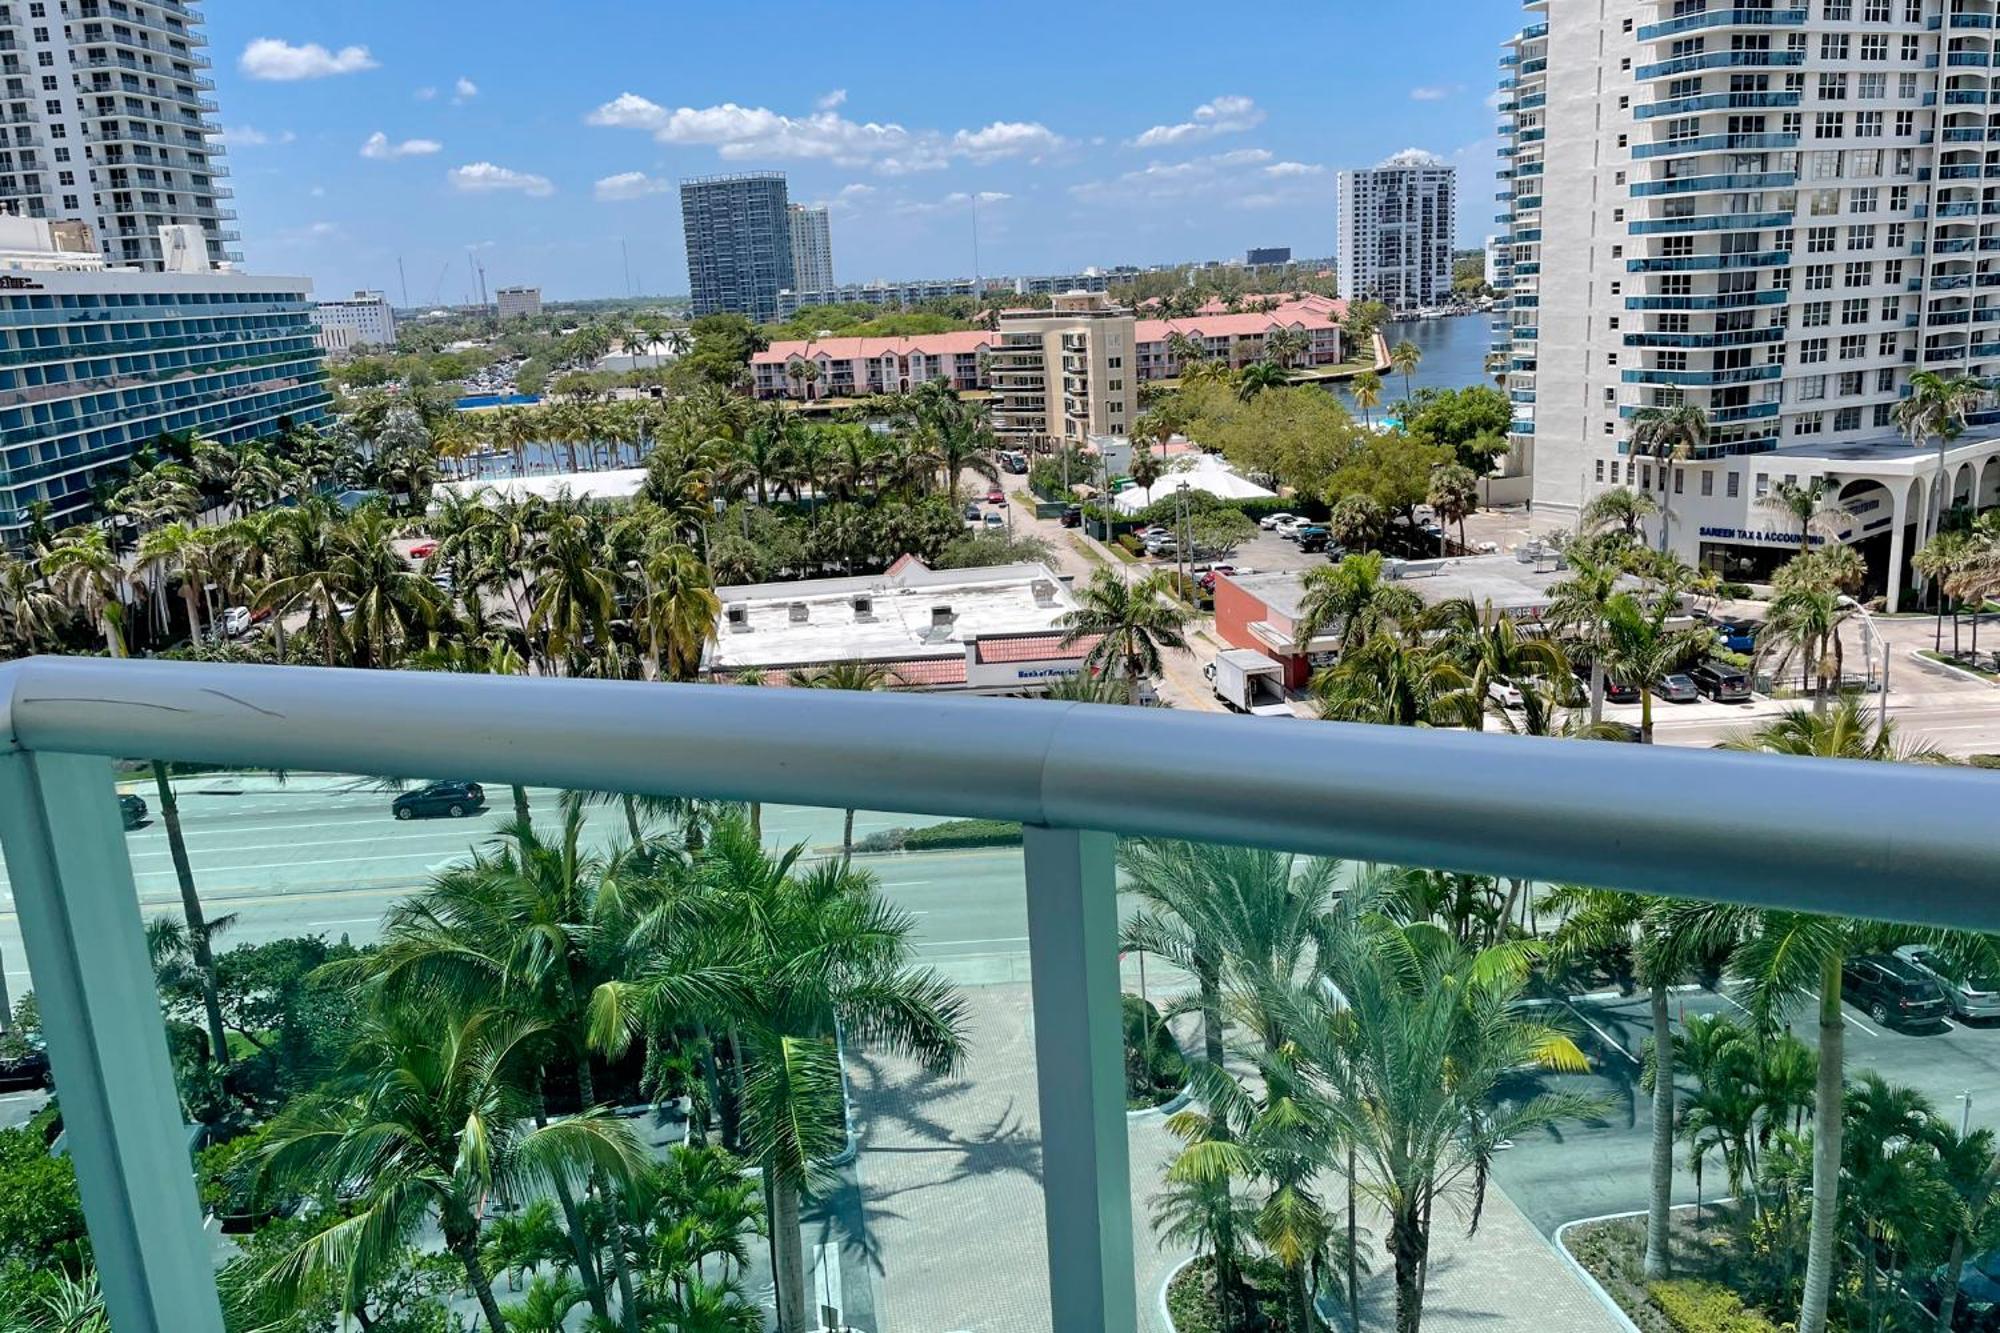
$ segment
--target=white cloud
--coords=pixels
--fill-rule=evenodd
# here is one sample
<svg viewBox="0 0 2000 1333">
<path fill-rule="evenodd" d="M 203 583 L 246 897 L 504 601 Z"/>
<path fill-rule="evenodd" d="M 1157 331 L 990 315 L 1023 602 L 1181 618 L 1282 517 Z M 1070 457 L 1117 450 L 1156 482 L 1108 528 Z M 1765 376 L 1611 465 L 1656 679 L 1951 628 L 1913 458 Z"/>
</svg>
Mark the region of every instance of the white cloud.
<svg viewBox="0 0 2000 1333">
<path fill-rule="evenodd" d="M 378 131 L 369 136 L 360 149 L 360 156 L 375 160 L 389 160 L 406 157 L 431 155 L 441 151 L 442 145 L 439 141 L 421 138 L 413 138 L 393 143 L 384 132 Z"/>
<path fill-rule="evenodd" d="M 1014 196 L 1006 192 L 982 191 L 975 195 L 960 191 L 950 193 L 935 201 L 906 201 L 896 206 L 892 211 L 898 214 L 915 216 L 968 210 L 975 197 L 980 205 L 992 205 L 1011 200 Z"/>
<path fill-rule="evenodd" d="M 1443 101 L 1463 91 L 1462 85 L 1433 85 L 1411 88 L 1409 96 L 1412 101 Z"/>
<path fill-rule="evenodd" d="M 836 88 L 828 92 L 815 101 L 816 109 L 822 111 L 831 111 L 841 106 L 846 102 L 848 95 L 847 90 L 843 88 Z"/>
<path fill-rule="evenodd" d="M 641 171 L 629 171 L 598 179 L 594 185 L 594 197 L 601 202 L 627 201 L 654 194 L 665 193 L 673 188 L 671 181 L 649 176 Z"/>
<path fill-rule="evenodd" d="M 379 67 L 366 46 L 350 45 L 333 52 L 316 42 L 293 46 L 281 39 L 261 37 L 251 40 L 239 59 L 240 70 L 251 78 L 270 81 L 294 81 L 354 73 Z"/>
<path fill-rule="evenodd" d="M 267 132 L 248 125 L 223 128 L 222 136 L 226 143 L 233 147 L 259 147 L 292 143 L 297 137 L 291 130 Z"/>
<path fill-rule="evenodd" d="M 1221 95 L 1195 108 L 1189 121 L 1168 125 L 1157 125 L 1146 130 L 1133 141 L 1134 146 L 1143 148 L 1156 147 L 1201 140 L 1223 134 L 1246 132 L 1262 123 L 1267 115 L 1250 97 L 1239 95 Z"/>
<path fill-rule="evenodd" d="M 1508 98 L 1510 90 L 1497 88 L 1487 94 L 1484 102 L 1488 109 L 1497 110 Z"/>
<path fill-rule="evenodd" d="M 413 94 L 414 99 L 420 101 L 430 101 L 436 98 L 439 90 L 434 86 L 427 85 L 417 88 Z"/>
<path fill-rule="evenodd" d="M 726 103 L 704 108 L 679 107 L 671 110 L 629 91 L 597 107 L 586 119 L 591 126 L 643 130 L 665 145 L 713 147 L 723 159 L 779 158 L 818 159 L 849 167 L 868 167 L 889 175 L 941 169 L 955 158 L 981 162 L 1020 157 L 1032 160 L 1064 146 L 1066 141 L 1043 124 L 1028 122 L 995 122 L 977 130 L 914 130 L 892 122 L 856 122 L 825 108 L 797 118 L 765 108 Z"/>
<path fill-rule="evenodd" d="M 1308 197 L 1314 189 L 1312 178 L 1324 173 L 1324 167 L 1291 161 L 1274 162 L 1268 149 L 1246 148 L 1202 156 L 1176 163 L 1154 163 L 1107 180 L 1085 182 L 1070 187 L 1070 194 L 1084 204 L 1126 207 L 1157 202 L 1195 199 L 1212 200 L 1237 208 L 1270 207 Z"/>
<path fill-rule="evenodd" d="M 452 187 L 462 192 L 518 191 L 532 197 L 545 197 L 555 192 L 552 183 L 544 176 L 521 172 L 484 161 L 451 168 L 447 178 Z"/>
<path fill-rule="evenodd" d="M 460 76 L 455 80 L 453 103 L 462 103 L 470 100 L 479 94 L 479 88 L 473 81 L 464 76 Z"/>
</svg>

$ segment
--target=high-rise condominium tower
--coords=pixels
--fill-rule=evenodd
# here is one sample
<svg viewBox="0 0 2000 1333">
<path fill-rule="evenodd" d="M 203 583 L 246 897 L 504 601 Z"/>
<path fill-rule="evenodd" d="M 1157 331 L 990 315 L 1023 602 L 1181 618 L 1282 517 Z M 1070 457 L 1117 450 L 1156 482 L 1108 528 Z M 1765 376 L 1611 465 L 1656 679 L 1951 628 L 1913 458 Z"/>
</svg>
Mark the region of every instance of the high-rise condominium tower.
<svg viewBox="0 0 2000 1333">
<path fill-rule="evenodd" d="M 780 172 L 759 172 L 691 179 L 681 182 L 681 198 L 693 313 L 697 316 L 725 312 L 741 313 L 760 323 L 776 320 L 778 290 L 793 287 L 792 233 L 786 179 Z"/>
<path fill-rule="evenodd" d="M 793 270 L 792 289 L 798 291 L 824 291 L 834 286 L 829 220 L 827 208 L 793 204 L 789 208 L 790 236 Z"/>
<path fill-rule="evenodd" d="M 1373 168 L 1339 172 L 1337 263 L 1339 294 L 1348 299 L 1378 298 L 1397 311 L 1439 305 L 1451 292 L 1456 214 L 1455 170 L 1430 154 L 1408 149 Z"/>
<path fill-rule="evenodd" d="M 1589 0 L 1529 0 L 1527 25 L 1503 49 L 1502 286 L 1511 289 L 1496 348 L 1507 360 L 1515 452 L 1532 459 L 1534 520 L 1570 528 L 1595 497 L 1616 486 L 1644 490 L 1661 513 L 1647 520 L 1648 538 L 1733 579 L 1763 576 L 1803 546 L 1845 542 L 1863 551 L 1872 588 L 1896 600 L 1910 581 L 1909 556 L 1934 528 L 1940 507 L 2000 504 L 2000 444 L 1979 423 L 1940 451 L 1903 442 L 1894 417 L 1914 372 L 1991 374 L 2000 367 L 2000 121 L 1992 124 L 1995 0 L 1653 0 L 1607 8 Z M 1818 489 L 1816 500 L 1788 508 L 1785 497 Z"/>
<path fill-rule="evenodd" d="M 156 228 L 176 224 L 199 227 L 210 262 L 241 258 L 229 248 L 239 237 L 224 226 L 232 219 L 216 133 L 201 13 L 178 0 L 49 0 L 45 3 L 0 2 L 0 76 L 4 76 L 4 125 L 0 125 L 0 205 L 23 216 L 89 221 L 101 253 L 112 263 L 160 270 L 166 262 Z"/>
</svg>

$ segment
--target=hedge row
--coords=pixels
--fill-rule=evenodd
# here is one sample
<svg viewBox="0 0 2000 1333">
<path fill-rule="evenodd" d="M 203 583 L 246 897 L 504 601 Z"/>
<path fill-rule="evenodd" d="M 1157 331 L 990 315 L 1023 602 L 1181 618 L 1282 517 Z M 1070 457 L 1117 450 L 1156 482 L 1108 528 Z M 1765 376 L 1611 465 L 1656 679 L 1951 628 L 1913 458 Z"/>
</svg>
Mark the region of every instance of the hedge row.
<svg viewBox="0 0 2000 1333">
<path fill-rule="evenodd" d="M 1745 1307 L 1737 1293 L 1716 1284 L 1688 1279 L 1671 1279 L 1650 1284 L 1647 1291 L 1655 1304 L 1680 1333 L 1776 1333 L 1777 1326 L 1761 1312 Z"/>
<path fill-rule="evenodd" d="M 856 851 L 869 852 L 917 851 L 1019 845 L 1022 841 L 1022 826 L 1018 822 L 980 819 L 962 819 L 914 828 L 894 828 L 867 836 L 857 841 Z"/>
</svg>

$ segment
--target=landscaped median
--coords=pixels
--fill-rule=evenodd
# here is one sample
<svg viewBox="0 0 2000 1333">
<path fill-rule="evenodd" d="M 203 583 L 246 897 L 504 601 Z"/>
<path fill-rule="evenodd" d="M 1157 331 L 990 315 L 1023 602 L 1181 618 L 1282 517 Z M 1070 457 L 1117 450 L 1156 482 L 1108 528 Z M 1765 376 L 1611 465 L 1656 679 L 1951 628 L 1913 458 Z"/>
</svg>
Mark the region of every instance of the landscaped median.
<svg viewBox="0 0 2000 1333">
<path fill-rule="evenodd" d="M 1021 826 L 1018 822 L 980 819 L 959 819 L 924 826 L 893 828 L 869 835 L 857 841 L 854 848 L 857 853 L 883 853 L 1011 846 L 1022 844 Z"/>
<path fill-rule="evenodd" d="M 1703 1241 L 1716 1228 L 1729 1229 L 1712 1207 L 1701 1223 L 1685 1208 L 1676 1208 L 1672 1223 L 1679 1277 L 1649 1281 L 1644 1277 L 1645 1217 L 1643 1213 L 1577 1222 L 1558 1230 L 1557 1241 L 1566 1254 L 1586 1272 L 1602 1294 L 1642 1333 L 1777 1333 L 1779 1326 L 1763 1312 L 1746 1305 L 1739 1293 L 1715 1279 L 1729 1264 L 1729 1250 Z"/>
</svg>

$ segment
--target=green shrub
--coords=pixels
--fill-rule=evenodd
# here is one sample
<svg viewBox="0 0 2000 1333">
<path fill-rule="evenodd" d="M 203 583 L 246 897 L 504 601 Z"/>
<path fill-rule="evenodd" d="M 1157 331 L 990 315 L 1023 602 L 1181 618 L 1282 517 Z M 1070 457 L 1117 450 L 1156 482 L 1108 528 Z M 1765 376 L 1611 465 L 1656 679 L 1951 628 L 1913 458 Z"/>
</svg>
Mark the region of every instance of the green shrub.
<svg viewBox="0 0 2000 1333">
<path fill-rule="evenodd" d="M 1752 596 L 1752 588 L 1747 584 L 1735 582 L 1725 582 L 1720 585 L 1720 594 L 1724 599 L 1737 600 L 1746 599 Z"/>
<path fill-rule="evenodd" d="M 872 853 L 1020 845 L 1022 841 L 1021 824 L 1010 821 L 975 819 L 962 819 L 914 828 L 895 828 L 868 835 L 855 843 L 856 851 Z"/>
<path fill-rule="evenodd" d="M 1969 756 L 1966 762 L 1971 766 L 1984 769 L 2000 769 L 2000 754 L 1982 753 Z"/>
<path fill-rule="evenodd" d="M 1115 537 L 1116 544 L 1135 557 L 1144 554 L 1144 546 L 1140 539 L 1131 532 L 1122 532 Z"/>
<path fill-rule="evenodd" d="M 1672 1279 L 1650 1283 L 1647 1293 L 1680 1333 L 1776 1333 L 1777 1326 L 1760 1312 L 1745 1307 L 1737 1293 L 1715 1284 L 1689 1279 Z"/>
<path fill-rule="evenodd" d="M 1154 1005 L 1131 993 L 1120 996 L 1123 1020 L 1127 1100 L 1129 1109 L 1147 1109 L 1168 1102 L 1181 1090 L 1187 1079 L 1186 1061 L 1172 1033 L 1167 1028 Z"/>
</svg>

